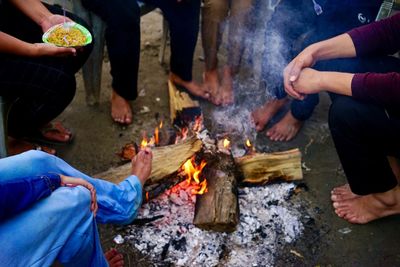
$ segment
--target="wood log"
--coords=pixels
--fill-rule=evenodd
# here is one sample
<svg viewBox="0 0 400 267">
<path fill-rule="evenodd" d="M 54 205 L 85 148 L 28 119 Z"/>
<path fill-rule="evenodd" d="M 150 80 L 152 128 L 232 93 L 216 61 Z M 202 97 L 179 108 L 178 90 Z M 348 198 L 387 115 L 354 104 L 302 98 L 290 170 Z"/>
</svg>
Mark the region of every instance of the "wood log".
<svg viewBox="0 0 400 267">
<path fill-rule="evenodd" d="M 146 185 L 149 185 L 157 183 L 176 173 L 183 164 L 197 152 L 202 148 L 202 141 L 195 137 L 191 137 L 177 144 L 161 147 L 157 147 L 151 150 L 153 151 L 152 171 Z M 122 181 L 131 174 L 131 163 L 128 163 L 121 166 L 110 169 L 95 176 L 95 177 L 99 177 L 114 183 L 118 183 Z"/>
<path fill-rule="evenodd" d="M 256 153 L 238 158 L 235 159 L 238 166 L 239 171 L 241 171 L 243 178 L 242 183 L 243 185 L 250 184 L 264 184 L 279 179 L 286 181 L 301 180 L 303 176 L 301 165 L 301 153 L 298 148 L 286 151 L 271 153 Z"/>
<path fill-rule="evenodd" d="M 195 118 L 201 115 L 201 109 L 198 101 L 192 99 L 188 93 L 184 91 L 178 89 L 178 88 L 172 81 L 168 81 L 169 94 L 170 106 L 170 116 L 172 124 L 180 127 L 189 125 Z"/>
<path fill-rule="evenodd" d="M 235 230 L 239 220 L 239 209 L 237 193 L 237 188 L 236 167 L 232 156 L 223 153 L 209 154 L 207 153 L 203 156 L 207 163 L 203 171 L 204 178 L 206 177 L 209 191 L 202 195 L 198 195 L 196 200 L 194 220 L 193 224 L 202 229 L 223 232 L 231 232 Z"/>
</svg>

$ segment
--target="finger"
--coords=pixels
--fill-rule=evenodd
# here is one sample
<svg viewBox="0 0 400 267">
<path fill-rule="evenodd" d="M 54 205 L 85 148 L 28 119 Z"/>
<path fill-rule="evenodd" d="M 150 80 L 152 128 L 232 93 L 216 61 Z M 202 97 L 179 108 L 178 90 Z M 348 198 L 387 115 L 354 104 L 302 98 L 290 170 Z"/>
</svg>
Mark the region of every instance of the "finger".
<svg viewBox="0 0 400 267">
<path fill-rule="evenodd" d="M 300 59 L 296 59 L 298 60 L 295 60 L 289 73 L 289 81 L 292 82 L 296 81 L 299 76 L 301 71 L 304 67 L 304 61 Z"/>
</svg>

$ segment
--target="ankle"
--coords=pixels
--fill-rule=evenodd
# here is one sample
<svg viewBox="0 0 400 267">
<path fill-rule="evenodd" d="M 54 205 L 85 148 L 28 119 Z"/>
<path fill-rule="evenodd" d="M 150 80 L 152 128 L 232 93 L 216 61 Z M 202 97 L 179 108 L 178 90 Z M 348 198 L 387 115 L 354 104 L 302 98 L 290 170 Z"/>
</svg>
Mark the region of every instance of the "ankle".
<svg viewBox="0 0 400 267">
<path fill-rule="evenodd" d="M 388 191 L 383 193 L 379 193 L 373 194 L 372 195 L 375 199 L 387 207 L 392 208 L 396 208 L 396 207 L 400 209 L 400 190 L 399 186 L 396 186 L 396 187 Z"/>
</svg>

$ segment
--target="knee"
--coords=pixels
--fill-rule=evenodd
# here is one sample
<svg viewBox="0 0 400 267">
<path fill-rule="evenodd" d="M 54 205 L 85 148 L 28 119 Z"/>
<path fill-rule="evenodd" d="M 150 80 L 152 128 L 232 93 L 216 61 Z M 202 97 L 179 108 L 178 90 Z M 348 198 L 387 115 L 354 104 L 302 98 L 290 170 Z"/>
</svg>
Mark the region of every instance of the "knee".
<svg viewBox="0 0 400 267">
<path fill-rule="evenodd" d="M 229 10 L 228 1 L 213 0 L 206 0 L 205 2 L 204 0 L 203 11 L 203 16 L 208 19 L 214 22 L 220 22 L 224 20 L 227 16 Z"/>
<path fill-rule="evenodd" d="M 35 150 L 31 150 L 20 154 L 20 158 L 21 156 L 24 163 L 24 164 L 28 164 L 34 166 L 49 166 L 53 165 L 55 156 L 49 154 L 42 151 Z"/>
<path fill-rule="evenodd" d="M 341 131 L 343 130 L 358 129 L 363 120 L 364 115 L 359 105 L 361 105 L 350 97 L 346 97 L 338 96 L 333 102 L 330 108 L 329 115 L 329 126 L 331 130 L 337 130 Z"/>
<path fill-rule="evenodd" d="M 69 199 L 65 203 L 65 205 L 68 205 L 68 208 L 75 211 L 83 211 L 87 210 L 89 213 L 90 209 L 91 197 L 89 190 L 81 186 L 76 186 L 78 187 L 73 187 L 61 188 L 60 193 L 65 195 L 65 199 Z"/>
</svg>

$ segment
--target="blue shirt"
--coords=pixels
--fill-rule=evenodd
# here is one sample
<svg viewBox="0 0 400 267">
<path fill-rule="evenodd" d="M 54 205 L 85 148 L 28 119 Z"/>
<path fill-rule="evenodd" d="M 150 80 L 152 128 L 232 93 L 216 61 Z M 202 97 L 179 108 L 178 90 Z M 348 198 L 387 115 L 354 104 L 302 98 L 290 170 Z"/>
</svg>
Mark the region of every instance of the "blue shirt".
<svg viewBox="0 0 400 267">
<path fill-rule="evenodd" d="M 39 200 L 48 196 L 61 185 L 61 177 L 57 174 L 46 174 L 32 177 L 26 177 L 14 180 L 4 181 L 0 181 L 0 222 L 26 209 Z"/>
</svg>

